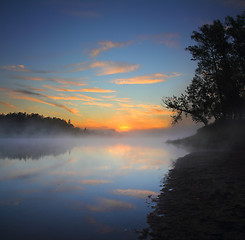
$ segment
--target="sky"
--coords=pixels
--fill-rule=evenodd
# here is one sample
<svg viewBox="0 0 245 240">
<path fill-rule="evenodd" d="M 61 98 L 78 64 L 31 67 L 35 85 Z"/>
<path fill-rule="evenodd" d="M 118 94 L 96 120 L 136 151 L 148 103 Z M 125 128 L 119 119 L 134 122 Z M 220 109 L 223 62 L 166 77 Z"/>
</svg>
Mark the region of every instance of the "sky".
<svg viewBox="0 0 245 240">
<path fill-rule="evenodd" d="M 245 0 L 110 0 L 32 0 L 28 1 L 2 0 L 0 10 L 1 14 L 0 29 L 0 113 L 18 112 L 37 113 L 45 116 L 58 117 L 70 121 L 77 127 L 112 129 L 119 131 L 126 131 L 140 129 L 166 128 L 170 126 L 172 112 L 162 107 L 162 98 L 167 96 L 180 95 L 190 83 L 195 73 L 196 62 L 191 61 L 191 54 L 184 48 L 194 44 L 190 37 L 193 31 L 205 24 L 209 24 L 218 19 L 224 21 L 225 16 L 235 16 L 242 13 L 245 8 Z"/>
</svg>

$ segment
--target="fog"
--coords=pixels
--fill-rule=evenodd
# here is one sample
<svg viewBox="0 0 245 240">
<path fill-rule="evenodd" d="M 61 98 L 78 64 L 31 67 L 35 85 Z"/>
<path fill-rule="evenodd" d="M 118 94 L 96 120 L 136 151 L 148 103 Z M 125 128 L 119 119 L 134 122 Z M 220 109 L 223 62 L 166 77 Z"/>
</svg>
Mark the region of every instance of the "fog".
<svg viewBox="0 0 245 240">
<path fill-rule="evenodd" d="M 186 151 L 164 144 L 169 135 L 153 135 L 148 132 L 143 138 L 143 134 L 121 133 L 113 136 L 91 135 L 84 135 L 80 137 L 70 137 L 64 136 L 44 138 L 43 137 L 7 138 L 0 140 L 0 192 L 2 197 L 0 201 L 1 221 L 0 232 L 4 239 L 14 239 L 16 235 L 22 239 L 47 239 L 51 236 L 55 239 L 83 239 L 132 240 L 138 238 L 133 229 L 140 229 L 146 226 L 146 216 L 150 209 L 146 203 L 149 195 L 158 195 L 162 178 L 171 166 L 173 160 L 186 154 Z"/>
<path fill-rule="evenodd" d="M 34 159 L 38 159 L 45 156 L 50 155 L 56 156 L 70 151 L 74 148 L 80 145 L 88 145 L 101 146 L 119 142 L 128 143 L 134 145 L 147 145 L 158 142 L 162 144 L 169 140 L 187 137 L 197 132 L 196 129 L 192 127 L 183 128 L 173 127 L 166 129 L 135 130 L 128 132 L 116 132 L 115 130 L 107 129 L 93 129 L 95 130 L 86 129 L 86 131 L 79 130 L 79 134 L 75 133 L 68 133 L 65 131 L 58 130 L 47 131 L 47 129 L 41 129 L 36 125 L 34 124 L 23 127 L 20 131 L 14 130 L 6 137 L 6 130 L 4 135 L 2 134 L 0 141 L 0 158 L 18 159 L 22 159 L 24 160 L 29 158 Z M 152 139 L 159 139 L 156 141 Z"/>
</svg>

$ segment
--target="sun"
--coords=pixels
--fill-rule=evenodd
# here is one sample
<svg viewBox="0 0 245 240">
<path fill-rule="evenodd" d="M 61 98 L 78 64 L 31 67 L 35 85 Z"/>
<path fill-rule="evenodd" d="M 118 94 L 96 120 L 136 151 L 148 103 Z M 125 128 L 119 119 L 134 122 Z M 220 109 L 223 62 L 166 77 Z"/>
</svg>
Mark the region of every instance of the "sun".
<svg viewBox="0 0 245 240">
<path fill-rule="evenodd" d="M 131 127 L 127 125 L 121 125 L 123 126 L 119 126 L 118 130 L 121 131 L 127 131 L 131 130 Z"/>
</svg>

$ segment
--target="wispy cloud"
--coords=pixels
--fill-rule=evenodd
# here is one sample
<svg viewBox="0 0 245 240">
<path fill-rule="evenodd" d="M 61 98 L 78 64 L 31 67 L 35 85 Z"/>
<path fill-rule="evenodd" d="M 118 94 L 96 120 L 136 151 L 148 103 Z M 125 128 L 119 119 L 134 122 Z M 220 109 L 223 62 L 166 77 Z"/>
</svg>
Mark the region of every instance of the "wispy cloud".
<svg viewBox="0 0 245 240">
<path fill-rule="evenodd" d="M 108 75 L 120 73 L 125 73 L 137 70 L 139 68 L 139 64 L 134 64 L 122 62 L 104 61 L 96 61 L 94 62 L 85 62 L 70 64 L 65 66 L 65 68 L 69 69 L 68 71 L 72 72 L 76 72 L 83 71 L 91 69 L 98 69 L 98 71 L 96 75 L 100 76 L 104 75 Z"/>
<path fill-rule="evenodd" d="M 87 208 L 92 211 L 98 212 L 109 211 L 121 210 L 134 209 L 136 208 L 135 205 L 134 205 L 130 203 L 117 200 L 104 198 L 100 198 L 98 202 L 98 205 L 87 205 Z"/>
<path fill-rule="evenodd" d="M 112 103 L 94 102 L 100 100 L 102 100 L 101 99 L 90 97 L 85 95 L 79 94 L 76 96 L 50 96 L 40 93 L 28 90 L 19 89 L 17 90 L 10 90 L 12 98 L 21 99 L 36 102 L 45 104 L 62 108 L 74 114 L 78 114 L 78 110 L 73 108 L 70 108 L 65 105 L 52 101 L 49 99 L 56 100 L 74 101 L 73 100 L 83 101 L 83 105 L 97 106 L 102 107 L 112 107 L 113 105 Z M 101 93 L 101 92 L 105 93 L 108 91 L 113 91 L 111 90 L 106 90 L 98 88 L 93 88 L 89 89 L 80 89 L 80 91 L 97 92 Z"/>
<path fill-rule="evenodd" d="M 49 98 L 56 100 L 65 100 L 70 101 L 74 100 L 83 101 L 93 101 L 100 100 L 102 99 L 95 98 L 80 94 L 77 95 L 80 97 L 72 96 L 49 96 Z"/>
<path fill-rule="evenodd" d="M 139 64 L 133 64 L 121 62 L 105 61 L 101 62 L 95 62 L 90 65 L 91 68 L 95 68 L 97 67 L 100 69 L 98 73 L 96 74 L 99 76 L 104 75 L 108 75 L 120 73 L 125 73 L 134 71 L 138 69 L 139 68 Z"/>
<path fill-rule="evenodd" d="M 179 73 L 175 73 L 171 75 L 164 74 L 160 73 L 156 73 L 154 74 L 145 76 L 141 76 L 137 77 L 124 79 L 122 78 L 113 80 L 112 82 L 120 85 L 123 84 L 152 84 L 160 82 L 162 82 L 167 81 L 165 80 L 172 77 L 176 77 L 181 75 Z"/>
<path fill-rule="evenodd" d="M 28 88 L 29 89 L 35 91 L 42 92 L 47 90 L 44 89 L 31 86 L 27 86 Z"/>
<path fill-rule="evenodd" d="M 164 109 L 161 105 L 157 105 L 139 104 L 134 104 L 122 103 L 118 103 L 122 108 L 118 109 L 121 110 L 128 111 L 130 110 L 131 113 L 134 113 L 148 115 L 171 115 L 172 113 L 173 112 L 167 109 Z"/>
<path fill-rule="evenodd" d="M 116 189 L 112 192 L 115 194 L 119 195 L 123 195 L 135 197 L 140 198 L 147 198 L 149 196 L 156 196 L 159 194 L 156 192 L 145 190 L 129 189 Z"/>
<path fill-rule="evenodd" d="M 71 113 L 75 114 L 75 116 L 78 112 L 78 110 L 73 108 L 70 108 L 64 105 L 53 102 L 46 101 L 38 98 L 26 96 L 24 95 L 12 95 L 13 98 L 27 100 L 29 101 L 41 103 L 56 107 L 62 108 L 66 110 Z"/>
<path fill-rule="evenodd" d="M 15 106 L 13 106 L 13 105 L 6 102 L 0 101 L 0 104 L 4 105 L 10 108 L 15 108 Z"/>
<path fill-rule="evenodd" d="M 101 99 L 91 97 L 86 95 L 78 94 L 77 93 L 78 96 L 86 100 L 83 101 L 95 101 L 98 100 L 96 101 L 101 100 Z"/>
<path fill-rule="evenodd" d="M 94 62 L 90 61 L 82 62 L 78 63 L 68 64 L 62 67 L 62 70 L 57 71 L 51 70 L 36 70 L 30 69 L 22 65 L 8 65 L 0 66 L 0 68 L 9 71 L 16 72 L 31 73 L 35 74 L 40 73 L 38 74 L 53 73 L 73 73 L 92 69 L 96 69 L 99 71 L 95 74 L 99 76 L 103 75 L 107 75 L 119 73 L 125 73 L 137 70 L 139 68 L 139 64 L 133 64 L 124 62 L 104 61 L 96 61 Z M 79 82 L 88 78 L 54 78 L 48 77 L 48 78 L 32 76 L 23 76 L 13 75 L 12 78 L 19 79 L 35 81 L 49 81 L 58 82 L 64 84 L 69 84 L 78 86 L 87 85 L 83 82 Z"/>
<path fill-rule="evenodd" d="M 102 52 L 107 51 L 113 48 L 119 47 L 123 47 L 131 44 L 135 41 L 120 42 L 106 41 L 102 41 L 98 42 L 98 48 L 92 49 L 90 51 L 90 55 L 91 57 L 95 57 L 99 55 Z"/>
<path fill-rule="evenodd" d="M 61 88 L 53 86 L 47 85 L 42 86 L 46 88 L 52 89 L 59 92 L 86 92 L 103 93 L 108 93 L 117 92 L 113 90 L 103 89 L 97 87 L 91 88 L 75 89 Z"/>
<path fill-rule="evenodd" d="M 126 103 L 131 102 L 131 98 L 118 98 L 114 99 L 114 101 Z"/>
<path fill-rule="evenodd" d="M 35 102 L 46 104 L 52 106 L 58 107 L 66 110 L 69 112 L 77 115 L 78 114 L 78 110 L 73 108 L 70 108 L 62 104 L 57 103 L 49 100 L 50 98 L 49 96 L 39 93 L 27 90 L 18 89 L 16 90 L 8 89 L 4 88 L 4 90 L 8 92 L 12 98 L 25 100 Z"/>
<path fill-rule="evenodd" d="M 86 102 L 82 104 L 86 105 L 90 105 L 104 107 L 111 107 L 114 105 L 110 103 L 105 103 L 91 102 Z"/>
<path fill-rule="evenodd" d="M 140 39 L 143 40 L 149 40 L 156 44 L 163 45 L 163 44 L 169 47 L 178 47 L 179 45 L 180 34 L 178 33 L 159 33 L 161 34 L 149 35 L 144 35 L 140 36 Z"/>
<path fill-rule="evenodd" d="M 2 68 L 2 69 L 10 71 L 23 72 L 31 72 L 31 70 L 27 68 L 23 65 L 5 65 L 0 67 Z"/>
<path fill-rule="evenodd" d="M 55 73 L 55 71 L 49 70 L 33 70 L 28 68 L 23 65 L 3 65 L 5 66 L 1 66 L 1 68 L 8 71 L 19 72 L 34 73 Z"/>
<path fill-rule="evenodd" d="M 89 185 L 97 185 L 102 184 L 111 183 L 114 182 L 110 180 L 106 180 L 100 179 L 102 180 L 98 179 L 87 179 L 85 180 L 81 180 L 81 183 Z"/>
<path fill-rule="evenodd" d="M 88 84 L 79 81 L 87 79 L 86 77 L 82 78 L 44 78 L 29 76 L 27 76 L 13 75 L 12 78 L 24 80 L 37 81 L 46 81 L 57 82 L 63 84 L 77 86 L 83 86 Z"/>
<path fill-rule="evenodd" d="M 92 88 L 88 88 L 82 89 L 82 92 L 86 92 L 101 93 L 108 93 L 117 92 L 115 90 L 103 89 L 96 87 Z"/>
</svg>

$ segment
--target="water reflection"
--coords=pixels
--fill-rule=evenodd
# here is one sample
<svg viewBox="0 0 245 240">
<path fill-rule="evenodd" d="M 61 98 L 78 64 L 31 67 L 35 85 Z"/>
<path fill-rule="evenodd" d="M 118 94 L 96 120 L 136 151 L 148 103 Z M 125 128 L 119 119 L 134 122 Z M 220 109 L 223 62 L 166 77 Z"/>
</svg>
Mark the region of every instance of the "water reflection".
<svg viewBox="0 0 245 240">
<path fill-rule="evenodd" d="M 163 140 L 158 138 L 136 139 L 117 138 L 111 139 L 89 139 L 65 140 L 50 142 L 34 142 L 24 148 L 23 143 L 9 142 L 1 147 L 0 168 L 0 193 L 2 197 L 0 201 L 0 239 L 105 239 L 136 239 L 137 237 L 133 230 L 135 228 L 142 229 L 145 225 L 145 217 L 149 211 L 146 206 L 145 200 L 150 196 L 158 194 L 160 180 L 168 168 L 172 160 L 184 154 L 183 150 L 166 147 Z M 23 154 L 23 149 L 27 149 L 28 153 Z M 26 159 L 20 162 L 19 159 Z M 38 161 L 31 161 L 38 158 Z"/>
<path fill-rule="evenodd" d="M 46 138 L 20 138 L 14 139 L 11 138 L 7 139 L 0 139 L 0 158 L 4 158 L 24 160 L 30 159 L 37 160 L 44 156 L 51 155 L 55 156 L 66 153 L 66 152 L 71 150 L 78 142 L 73 139 L 65 138 L 66 139 Z"/>
</svg>

